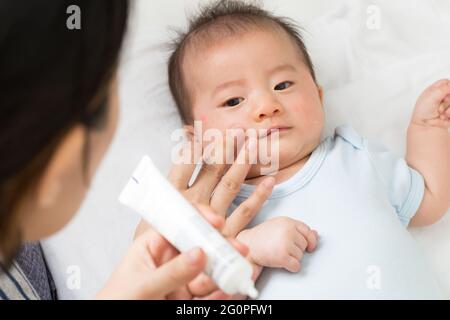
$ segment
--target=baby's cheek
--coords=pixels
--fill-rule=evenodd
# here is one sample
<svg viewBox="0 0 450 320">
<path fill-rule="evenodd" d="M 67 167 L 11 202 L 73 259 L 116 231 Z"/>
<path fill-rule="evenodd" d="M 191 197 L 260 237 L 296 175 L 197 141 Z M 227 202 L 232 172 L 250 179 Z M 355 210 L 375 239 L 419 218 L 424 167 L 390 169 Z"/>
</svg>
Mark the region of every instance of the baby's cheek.
<svg viewBox="0 0 450 320">
<path fill-rule="evenodd" d="M 201 113 L 203 114 L 198 114 L 195 119 L 197 121 L 198 121 L 202 128 L 202 130 L 205 130 L 217 127 L 215 123 L 214 118 L 207 114 Z"/>
<path fill-rule="evenodd" d="M 296 114 L 300 119 L 301 120 L 305 120 L 310 118 L 310 113 L 311 109 L 308 105 L 308 104 L 303 101 L 302 101 L 294 105 L 294 111 Z"/>
<path fill-rule="evenodd" d="M 311 120 L 315 119 L 320 118 L 323 112 L 323 109 L 320 103 L 320 101 L 318 101 L 311 99 L 303 99 L 297 103 L 295 108 L 297 112 L 306 118 Z"/>
<path fill-rule="evenodd" d="M 216 129 L 220 131 L 224 134 L 226 133 L 227 129 L 245 128 L 242 124 L 235 122 L 235 119 L 230 119 L 230 121 L 228 121 L 223 117 L 210 117 L 208 120 L 208 118 L 204 120 L 204 127 L 208 129 Z"/>
</svg>

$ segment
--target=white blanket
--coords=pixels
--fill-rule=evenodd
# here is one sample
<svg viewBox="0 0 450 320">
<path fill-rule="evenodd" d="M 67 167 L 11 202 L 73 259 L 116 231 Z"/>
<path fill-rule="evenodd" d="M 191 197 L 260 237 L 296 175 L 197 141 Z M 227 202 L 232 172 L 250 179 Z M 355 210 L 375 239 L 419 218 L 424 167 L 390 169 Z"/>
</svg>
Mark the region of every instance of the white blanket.
<svg viewBox="0 0 450 320">
<path fill-rule="evenodd" d="M 338 124 L 348 123 L 367 138 L 380 141 L 399 154 L 405 153 L 406 130 L 415 101 L 421 91 L 437 79 L 450 76 L 450 2 L 446 0 L 371 0 L 345 0 L 297 1 L 266 1 L 267 7 L 298 20 L 307 31 L 305 39 L 317 71 L 318 80 L 325 90 L 325 107 L 327 114 L 326 134 Z M 171 146 L 170 135 L 180 124 L 168 90 L 166 72 L 167 47 L 163 44 L 171 37 L 166 25 L 185 25 L 184 11 L 194 6 L 192 2 L 171 0 L 163 6 L 158 2 L 137 3 L 132 24 L 132 32 L 127 42 L 120 74 L 121 120 L 115 139 L 93 183 L 87 198 L 75 219 L 63 231 L 44 242 L 44 250 L 61 298 L 91 298 L 100 289 L 130 243 L 138 217 L 117 203 L 117 197 L 132 170 L 143 154 L 149 154 L 164 173 L 168 171 Z M 424 251 L 446 296 L 450 298 L 450 218 L 448 214 L 442 221 L 430 227 L 411 231 Z"/>
</svg>

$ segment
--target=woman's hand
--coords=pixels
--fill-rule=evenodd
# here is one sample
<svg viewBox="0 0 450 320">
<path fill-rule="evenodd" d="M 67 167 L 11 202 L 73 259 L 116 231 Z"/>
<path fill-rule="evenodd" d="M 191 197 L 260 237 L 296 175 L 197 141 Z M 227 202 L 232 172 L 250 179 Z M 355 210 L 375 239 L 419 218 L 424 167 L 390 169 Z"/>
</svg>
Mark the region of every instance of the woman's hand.
<svg viewBox="0 0 450 320">
<path fill-rule="evenodd" d="M 181 254 L 160 235 L 150 228 L 135 240 L 119 266 L 112 275 L 106 285 L 97 295 L 97 299 L 169 299 L 173 298 L 190 299 L 194 296 L 186 285 L 203 271 L 206 263 L 206 257 L 202 249 L 196 248 Z M 224 220 L 205 207 L 199 207 L 200 211 L 215 228 L 223 228 Z M 226 299 L 231 297 L 209 284 L 212 289 L 203 299 Z M 245 247 L 234 241 L 233 245 L 241 254 L 246 255 L 248 251 Z"/>
<path fill-rule="evenodd" d="M 237 158 L 231 166 L 218 163 L 204 165 L 198 175 L 193 185 L 189 186 L 188 185 L 196 166 L 194 161 L 190 163 L 175 164 L 172 169 L 169 175 L 169 181 L 195 206 L 206 206 L 210 208 L 219 216 L 225 218 L 229 207 L 239 191 L 241 186 L 244 181 L 251 166 L 248 156 L 250 152 L 255 152 L 256 145 L 248 144 L 244 144 L 239 153 Z M 253 194 L 245 201 L 240 204 L 225 221 L 225 223 L 221 231 L 225 237 L 234 238 L 243 230 L 259 211 L 263 204 L 271 194 L 275 181 L 274 177 L 266 177 L 257 187 Z M 212 280 L 203 273 L 188 285 L 188 290 L 193 297 L 204 297 L 209 295 L 217 289 Z M 138 237 L 151 227 L 142 219 L 136 230 L 135 237 Z M 254 279 L 260 274 L 260 268 L 254 267 Z M 171 296 L 174 298 L 184 298 L 183 295 L 176 294 Z M 230 150 L 225 150 L 225 152 L 230 152 Z"/>
<path fill-rule="evenodd" d="M 169 175 L 169 180 L 184 196 L 188 200 L 195 206 L 200 205 L 204 205 L 208 206 L 221 217 L 225 218 L 229 207 L 239 191 L 241 186 L 244 182 L 251 165 L 248 157 L 249 153 L 256 152 L 256 144 L 246 143 L 241 149 L 234 163 L 230 166 L 225 163 L 216 163 L 203 165 L 193 185 L 189 186 L 188 185 L 196 166 L 195 161 L 187 164 L 183 163 L 173 165 Z M 226 220 L 224 227 L 221 231 L 224 236 L 234 238 L 239 232 L 243 230 L 259 211 L 263 204 L 271 194 L 275 181 L 274 177 L 267 177 L 259 184 L 253 194 L 245 201 L 238 206 Z M 136 230 L 135 236 L 137 237 L 150 227 L 143 219 L 141 221 Z M 224 154 L 228 154 L 229 150 L 224 150 Z"/>
</svg>

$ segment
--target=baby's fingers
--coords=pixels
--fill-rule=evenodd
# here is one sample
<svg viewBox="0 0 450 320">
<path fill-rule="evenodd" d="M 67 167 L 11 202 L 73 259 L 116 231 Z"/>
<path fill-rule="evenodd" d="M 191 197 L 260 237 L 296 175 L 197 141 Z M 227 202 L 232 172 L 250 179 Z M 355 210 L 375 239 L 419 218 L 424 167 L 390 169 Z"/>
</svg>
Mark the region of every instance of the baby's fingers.
<svg viewBox="0 0 450 320">
<path fill-rule="evenodd" d="M 446 78 L 442 79 L 441 79 L 437 81 L 430 86 L 430 88 L 437 88 L 445 84 L 448 84 L 449 83 L 449 79 L 444 79 Z"/>
<path fill-rule="evenodd" d="M 450 95 L 448 95 L 442 102 L 440 105 L 438 110 L 439 114 L 439 118 L 435 119 L 436 125 L 441 126 L 443 126 L 449 128 L 450 126 Z"/>
<path fill-rule="evenodd" d="M 315 249 L 317 245 L 318 239 L 318 234 L 316 230 L 311 230 L 308 226 L 301 222 L 298 222 L 296 225 L 297 231 L 306 239 L 307 243 L 306 251 L 309 252 L 313 252 Z"/>
<path fill-rule="evenodd" d="M 447 110 L 448 111 L 449 106 L 450 108 L 450 95 L 447 95 L 442 101 L 438 109 L 439 113 L 443 113 Z"/>
<path fill-rule="evenodd" d="M 313 239 L 315 240 L 311 242 L 311 247 L 310 245 L 307 249 L 308 252 L 311 252 L 315 250 L 317 246 L 319 239 L 319 235 L 317 231 L 315 230 L 311 230 L 311 239 Z"/>
<path fill-rule="evenodd" d="M 285 269 L 293 273 L 296 273 L 300 271 L 301 267 L 300 261 L 294 257 L 293 256 L 289 256 L 286 258 Z"/>
<path fill-rule="evenodd" d="M 450 115 L 450 95 L 447 95 L 445 99 L 444 99 L 440 105 L 439 109 L 439 113 L 443 116 L 449 117 Z"/>
<path fill-rule="evenodd" d="M 306 238 L 302 235 L 304 234 L 298 232 L 298 229 L 297 231 L 296 236 L 294 241 L 296 246 L 297 247 L 304 252 L 308 246 L 308 242 Z"/>
<path fill-rule="evenodd" d="M 291 256 L 298 260 L 299 261 L 303 258 L 304 252 L 304 250 L 300 248 L 300 247 L 295 244 L 292 244 L 288 251 L 289 251 L 290 256 Z"/>
<path fill-rule="evenodd" d="M 424 98 L 434 103 L 440 104 L 445 98 L 446 100 L 446 96 L 450 95 L 450 81 L 446 79 L 444 79 L 437 82 L 426 90 L 424 93 Z"/>
</svg>

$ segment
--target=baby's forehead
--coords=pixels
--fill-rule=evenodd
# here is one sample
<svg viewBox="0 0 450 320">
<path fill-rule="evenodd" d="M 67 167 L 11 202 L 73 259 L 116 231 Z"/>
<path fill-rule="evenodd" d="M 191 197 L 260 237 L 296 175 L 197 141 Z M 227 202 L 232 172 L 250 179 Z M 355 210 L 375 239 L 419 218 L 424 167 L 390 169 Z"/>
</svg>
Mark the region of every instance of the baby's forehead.
<svg viewBox="0 0 450 320">
<path fill-rule="evenodd" d="M 230 42 L 227 40 L 232 39 L 238 41 L 247 36 L 257 33 L 275 37 L 281 41 L 284 40 L 290 40 L 294 46 L 295 44 L 294 39 L 279 25 L 275 22 L 270 20 L 268 21 L 256 21 L 252 23 L 230 25 L 223 25 L 219 23 L 210 26 L 206 29 L 201 29 L 194 32 L 187 37 L 185 47 L 185 55 L 202 53 L 206 52 L 210 49 Z"/>
<path fill-rule="evenodd" d="M 184 72 L 197 70 L 199 66 L 205 66 L 205 62 L 210 60 L 217 55 L 221 56 L 220 61 L 224 63 L 221 67 L 227 68 L 226 62 L 233 60 L 238 53 L 242 53 L 254 54 L 255 52 L 249 47 L 249 43 L 269 47 L 279 51 L 281 55 L 286 53 L 286 51 L 292 52 L 296 57 L 303 61 L 304 57 L 303 53 L 296 43 L 292 36 L 275 23 L 267 24 L 261 24 L 245 26 L 239 29 L 229 30 L 217 30 L 214 32 L 194 34 L 188 41 L 184 50 L 182 66 Z M 223 55 L 222 52 L 228 50 L 232 50 L 232 54 Z"/>
</svg>

